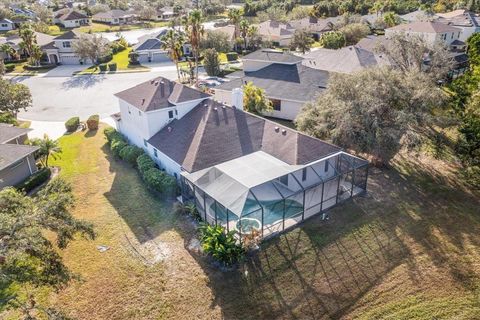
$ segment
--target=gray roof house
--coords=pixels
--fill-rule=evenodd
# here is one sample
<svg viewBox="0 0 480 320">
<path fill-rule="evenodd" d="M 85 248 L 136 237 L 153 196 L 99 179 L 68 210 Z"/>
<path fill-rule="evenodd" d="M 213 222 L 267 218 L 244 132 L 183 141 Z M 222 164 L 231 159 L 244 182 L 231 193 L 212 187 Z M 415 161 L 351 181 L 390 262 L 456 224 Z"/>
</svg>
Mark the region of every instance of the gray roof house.
<svg viewBox="0 0 480 320">
<path fill-rule="evenodd" d="M 157 62 L 166 62 L 171 60 L 168 54 L 168 51 L 162 48 L 164 42 L 160 39 L 165 35 L 166 31 L 165 29 L 162 31 L 146 35 L 139 38 L 137 43 L 133 47 L 133 51 L 139 54 L 138 59 L 140 63 Z"/>
<path fill-rule="evenodd" d="M 182 202 L 194 202 L 203 220 L 211 224 L 218 224 L 230 231 L 237 231 L 239 237 L 255 228 L 265 237 L 270 237 L 314 215 L 324 211 L 354 196 L 365 192 L 368 174 L 368 162 L 345 152 L 339 147 L 309 136 L 266 119 L 243 111 L 241 90 L 235 90 L 237 107 L 231 107 L 213 100 L 211 96 L 192 88 L 159 77 L 116 94 L 119 99 L 120 111 L 114 118 L 118 129 L 130 142 L 144 149 L 161 169 L 177 178 L 182 190 Z"/>
<path fill-rule="evenodd" d="M 115 25 L 128 24 L 133 22 L 136 16 L 134 13 L 118 9 L 114 9 L 104 12 L 100 12 L 92 16 L 92 21 L 110 24 Z"/>
<path fill-rule="evenodd" d="M 15 25 L 14 22 L 8 19 L 5 18 L 0 20 L 0 31 L 7 31 L 15 29 Z"/>
<path fill-rule="evenodd" d="M 261 37 L 263 41 L 269 41 L 279 46 L 288 46 L 292 40 L 295 29 L 293 26 L 288 23 L 284 23 L 271 20 L 268 20 L 257 25 L 258 29 L 257 34 Z"/>
<path fill-rule="evenodd" d="M 38 149 L 38 147 L 24 145 L 28 135 L 29 129 L 20 128 L 5 124 L 0 124 L 0 189 L 9 186 L 14 186 L 21 182 L 37 171 L 37 168 L 35 163 L 34 154 Z"/>
<path fill-rule="evenodd" d="M 221 84 L 214 88 L 215 94 L 215 99 L 224 103 L 229 104 L 232 100 L 232 93 L 235 88 L 239 88 L 251 81 L 256 86 L 264 89 L 267 96 L 272 102 L 274 110 L 269 116 L 289 120 L 293 120 L 300 111 L 304 104 L 313 100 L 324 91 L 327 86 L 329 75 L 327 71 L 315 69 L 303 64 L 302 65 L 303 58 L 292 54 L 278 51 L 268 50 L 259 50 L 242 57 L 244 71 L 240 71 L 229 75 L 230 81 Z"/>
<path fill-rule="evenodd" d="M 53 22 L 56 24 L 59 24 L 66 28 L 73 28 L 82 26 L 90 24 L 90 20 L 88 16 L 81 12 L 74 9 L 65 8 L 57 11 L 54 14 Z"/>
<path fill-rule="evenodd" d="M 357 46 L 348 46 L 337 50 L 321 48 L 317 50 L 310 52 L 304 56 L 303 64 L 311 68 L 333 72 L 350 74 L 371 67 L 389 65 L 388 60 L 381 55 Z"/>
</svg>

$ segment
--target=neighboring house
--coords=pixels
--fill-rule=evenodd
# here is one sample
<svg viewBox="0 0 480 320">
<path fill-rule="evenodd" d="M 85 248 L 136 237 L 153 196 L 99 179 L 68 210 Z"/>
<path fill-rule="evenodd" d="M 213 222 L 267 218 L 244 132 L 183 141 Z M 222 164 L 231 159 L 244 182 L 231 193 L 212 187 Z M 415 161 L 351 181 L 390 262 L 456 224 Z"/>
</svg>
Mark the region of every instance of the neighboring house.
<svg viewBox="0 0 480 320">
<path fill-rule="evenodd" d="M 345 73 L 349 74 L 366 69 L 366 68 L 379 66 L 388 65 L 388 60 L 383 57 L 382 55 L 369 51 L 358 46 L 348 46 L 337 50 L 321 48 L 306 54 L 302 63 L 306 66 L 316 69 L 323 70 L 330 72 Z"/>
<path fill-rule="evenodd" d="M 36 13 L 30 9 L 17 7 L 10 7 L 11 11 L 16 15 L 24 16 L 29 18 L 30 19 L 36 19 Z"/>
<path fill-rule="evenodd" d="M 429 21 L 436 19 L 436 16 L 426 11 L 420 9 L 403 15 L 400 15 L 401 20 L 405 22 L 406 23 L 416 22 Z"/>
<path fill-rule="evenodd" d="M 5 18 L 0 20 L 0 31 L 6 31 L 13 30 L 15 29 L 15 25 L 13 21 L 10 20 Z"/>
<path fill-rule="evenodd" d="M 78 11 L 73 9 L 66 8 L 55 12 L 54 14 L 53 23 L 61 25 L 66 28 L 73 28 L 88 25 L 90 24 L 90 20 L 88 16 Z"/>
<path fill-rule="evenodd" d="M 7 44 L 13 48 L 17 52 L 21 58 L 26 58 L 26 53 L 22 48 L 20 44 L 23 40 L 21 39 L 19 35 L 14 35 L 4 38 L 0 38 L 0 45 Z M 37 40 L 37 44 L 41 47 L 44 46 L 53 41 L 54 37 L 47 34 L 42 33 L 38 32 L 34 32 Z M 12 59 L 13 58 L 3 52 L 1 52 L 0 57 L 6 60 Z"/>
<path fill-rule="evenodd" d="M 96 14 L 92 16 L 92 21 L 97 22 L 105 23 L 113 25 L 117 25 L 128 24 L 133 22 L 136 16 L 135 14 L 122 10 L 117 9 L 113 10 L 110 10 L 105 12 L 101 12 Z"/>
<path fill-rule="evenodd" d="M 44 51 L 48 59 L 48 63 L 69 65 L 86 64 L 91 64 L 91 61 L 82 59 L 74 52 L 73 45 L 78 40 L 81 33 L 75 30 L 71 30 L 59 36 L 55 37 L 52 41 L 40 47 Z"/>
<path fill-rule="evenodd" d="M 240 104 L 237 108 L 220 104 L 204 93 L 160 77 L 117 94 L 120 101 L 120 113 L 114 116 L 118 130 L 134 144 L 144 149 L 161 169 L 176 177 L 181 184 L 182 202 L 194 202 L 202 219 L 209 223 L 221 225 L 228 231 L 238 231 L 240 235 L 254 227 L 265 237 L 271 236 L 354 196 L 365 192 L 368 178 L 368 162 L 348 154 L 338 147 L 311 137 L 258 116 L 243 111 Z M 242 91 L 237 89 L 235 99 L 242 102 Z"/>
<path fill-rule="evenodd" d="M 361 39 L 356 45 L 356 47 L 375 53 L 379 47 L 379 46 L 383 45 L 387 46 L 390 42 L 391 41 L 384 36 L 382 36 L 370 35 L 366 37 Z"/>
<path fill-rule="evenodd" d="M 277 46 L 288 46 L 292 40 L 295 29 L 290 24 L 286 23 L 277 22 L 277 21 L 268 20 L 257 25 L 258 29 L 257 34 L 261 37 L 263 41 L 268 41 L 272 43 Z"/>
<path fill-rule="evenodd" d="M 436 22 L 443 23 L 461 29 L 462 31 L 458 40 L 464 42 L 473 34 L 480 31 L 480 17 L 476 14 L 472 12 L 465 10 L 456 10 L 451 12 L 445 13 L 438 13 L 437 16 Z"/>
<path fill-rule="evenodd" d="M 421 22 L 413 22 L 411 23 L 398 25 L 394 27 L 389 28 L 385 30 L 385 35 L 387 39 L 395 34 L 404 33 L 408 35 L 415 35 L 423 37 L 430 45 L 436 42 L 440 42 L 448 46 L 453 42 L 460 39 L 462 31 L 462 29 L 438 22 L 425 21 Z"/>
<path fill-rule="evenodd" d="M 38 147 L 26 145 L 24 144 L 28 137 L 27 136 L 30 129 L 24 129 L 5 124 L 0 124 L 0 189 L 9 186 L 14 186 L 21 182 L 37 171 L 34 154 L 38 149 Z"/>
<path fill-rule="evenodd" d="M 175 12 L 174 8 L 172 7 L 163 7 L 157 11 L 157 15 L 156 20 L 167 21 L 168 21 L 178 16 L 179 16 L 179 14 Z"/>
<path fill-rule="evenodd" d="M 328 19 L 319 19 L 315 17 L 310 16 L 302 19 L 294 20 L 290 21 L 289 23 L 294 29 L 299 30 L 304 30 L 312 34 L 315 40 L 318 40 L 323 33 L 330 31 L 332 31 L 332 21 Z"/>
<path fill-rule="evenodd" d="M 139 54 L 138 59 L 140 63 L 157 62 L 165 62 L 170 61 L 168 51 L 162 48 L 163 42 L 161 39 L 165 34 L 167 30 L 162 30 L 162 31 L 141 37 L 138 42 L 138 43 L 133 46 L 133 51 Z"/>
<path fill-rule="evenodd" d="M 301 109 L 305 104 L 314 100 L 319 94 L 325 90 L 329 77 L 329 73 L 325 71 L 311 68 L 302 64 L 303 58 L 289 53 L 285 53 L 271 50 L 259 50 L 242 57 L 243 71 L 238 71 L 227 76 L 233 80 L 223 83 L 214 88 L 216 100 L 228 104 L 232 101 L 232 93 L 234 89 L 241 88 L 249 82 L 265 90 L 266 95 L 272 102 L 274 111 L 266 115 L 278 118 L 289 120 L 295 119 Z"/>
<path fill-rule="evenodd" d="M 235 26 L 233 25 L 225 25 L 227 26 L 217 27 L 215 28 L 210 31 L 215 31 L 220 32 L 226 35 L 231 48 L 232 50 L 235 46 Z"/>
</svg>

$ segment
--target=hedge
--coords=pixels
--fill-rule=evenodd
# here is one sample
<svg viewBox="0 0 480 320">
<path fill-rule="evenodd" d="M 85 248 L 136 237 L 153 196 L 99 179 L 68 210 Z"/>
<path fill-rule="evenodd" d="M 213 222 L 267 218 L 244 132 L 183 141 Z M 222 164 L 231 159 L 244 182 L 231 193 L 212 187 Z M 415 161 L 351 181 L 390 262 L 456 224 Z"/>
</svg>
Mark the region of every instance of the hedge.
<svg viewBox="0 0 480 320">
<path fill-rule="evenodd" d="M 108 127 L 103 130 L 104 134 L 107 139 L 108 143 L 110 143 L 115 135 L 119 134 L 115 129 L 111 127 Z"/>
<path fill-rule="evenodd" d="M 7 64 L 6 66 L 5 64 L 5 72 L 11 72 L 15 69 L 15 65 L 11 64 Z"/>
<path fill-rule="evenodd" d="M 91 115 L 87 120 L 87 126 L 89 130 L 96 130 L 98 129 L 99 121 L 99 115 Z"/>
<path fill-rule="evenodd" d="M 228 52 L 230 53 L 226 53 L 226 57 L 229 62 L 238 60 L 238 53 L 234 52 Z"/>
<path fill-rule="evenodd" d="M 104 72 L 107 71 L 107 64 L 100 64 L 99 67 L 100 71 Z"/>
<path fill-rule="evenodd" d="M 135 166 L 137 163 L 137 158 L 144 153 L 143 149 L 140 148 L 135 146 L 129 145 L 127 145 L 127 146 L 120 150 L 119 154 L 120 158 L 126 161 L 132 165 Z"/>
<path fill-rule="evenodd" d="M 111 151 L 112 151 L 114 155 L 119 156 L 122 149 L 126 147 L 128 144 L 122 139 L 123 140 L 113 139 L 110 145 Z"/>
<path fill-rule="evenodd" d="M 46 167 L 41 169 L 16 186 L 17 189 L 24 192 L 29 192 L 49 179 L 51 175 L 51 171 L 50 168 Z"/>
<path fill-rule="evenodd" d="M 143 177 L 145 172 L 150 169 L 153 168 L 155 168 L 155 163 L 146 153 L 142 153 L 137 159 L 137 167 Z"/>
<path fill-rule="evenodd" d="M 111 63 L 107 65 L 109 66 L 108 67 L 110 71 L 116 71 L 117 69 L 117 63 Z"/>
<path fill-rule="evenodd" d="M 163 171 L 159 169 L 155 168 L 151 168 L 143 173 L 143 178 L 149 188 L 150 188 L 161 193 L 170 194 L 176 192 L 177 184 L 175 179 Z"/>
<path fill-rule="evenodd" d="M 74 117 L 72 118 L 71 118 L 65 122 L 65 127 L 68 133 L 69 132 L 73 132 L 77 130 L 80 123 L 80 121 L 79 117 Z"/>
</svg>

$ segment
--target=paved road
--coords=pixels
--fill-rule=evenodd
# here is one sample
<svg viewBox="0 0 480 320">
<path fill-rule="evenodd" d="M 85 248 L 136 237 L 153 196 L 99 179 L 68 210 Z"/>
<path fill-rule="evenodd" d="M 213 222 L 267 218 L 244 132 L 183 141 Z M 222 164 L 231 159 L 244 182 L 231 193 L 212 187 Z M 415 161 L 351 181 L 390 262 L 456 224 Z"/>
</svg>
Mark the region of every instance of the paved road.
<svg viewBox="0 0 480 320">
<path fill-rule="evenodd" d="M 61 69 L 55 71 L 55 76 L 16 77 L 12 80 L 25 84 L 30 88 L 33 98 L 33 107 L 24 112 L 20 112 L 19 118 L 27 120 L 40 121 L 64 121 L 74 116 L 79 116 L 81 120 L 86 120 L 91 114 L 99 114 L 102 119 L 118 111 L 118 101 L 113 94 L 158 76 L 162 76 L 171 79 L 177 78 L 174 64 L 155 67 L 151 72 L 97 75 L 87 76 L 64 76 L 72 70 L 67 70 L 63 73 Z"/>
</svg>

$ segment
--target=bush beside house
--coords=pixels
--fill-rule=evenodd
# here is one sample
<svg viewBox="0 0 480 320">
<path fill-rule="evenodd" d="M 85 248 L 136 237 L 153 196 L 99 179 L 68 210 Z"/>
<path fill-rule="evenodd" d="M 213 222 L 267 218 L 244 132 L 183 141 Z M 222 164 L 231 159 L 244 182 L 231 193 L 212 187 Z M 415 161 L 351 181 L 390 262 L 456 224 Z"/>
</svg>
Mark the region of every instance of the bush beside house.
<svg viewBox="0 0 480 320">
<path fill-rule="evenodd" d="M 104 130 L 104 134 L 110 146 L 112 153 L 131 164 L 136 165 L 142 178 L 150 189 L 154 190 L 163 194 L 171 195 L 176 194 L 178 188 L 176 179 L 163 171 L 157 168 L 155 163 L 142 149 L 135 146 L 129 145 L 123 136 L 113 128 L 108 128 Z"/>
<path fill-rule="evenodd" d="M 27 193 L 29 192 L 38 186 L 39 186 L 49 179 L 51 175 L 51 169 L 48 167 L 44 167 L 29 177 L 18 185 L 15 187 L 19 190 Z"/>
<path fill-rule="evenodd" d="M 65 127 L 68 133 L 69 132 L 74 132 L 78 129 L 80 122 L 80 121 L 79 117 L 74 117 L 72 118 L 71 118 L 65 122 Z"/>
</svg>

